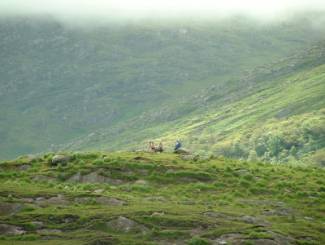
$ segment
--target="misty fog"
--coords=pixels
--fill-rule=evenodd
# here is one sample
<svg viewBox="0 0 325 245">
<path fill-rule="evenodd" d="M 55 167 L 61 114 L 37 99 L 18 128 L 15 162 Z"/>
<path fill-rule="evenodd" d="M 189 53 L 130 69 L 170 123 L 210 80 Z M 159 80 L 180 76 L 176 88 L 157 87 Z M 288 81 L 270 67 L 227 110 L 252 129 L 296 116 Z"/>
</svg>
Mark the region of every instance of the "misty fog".
<svg viewBox="0 0 325 245">
<path fill-rule="evenodd" d="M 253 19 L 264 22 L 284 20 L 289 17 L 293 17 L 298 14 L 325 10 L 325 1 L 321 0 L 275 0 L 271 1 L 251 0 L 242 1 L 238 0 L 230 0 L 226 1 L 216 0 L 201 0 L 199 1 L 173 0 L 80 0 L 0 0 L 0 17 L 24 16 L 51 17 L 72 24 L 74 23 L 79 24 L 85 22 L 98 22 L 103 23 L 120 21 L 159 20 L 175 20 L 184 19 L 211 20 L 220 19 L 235 15 L 247 16 Z"/>
</svg>

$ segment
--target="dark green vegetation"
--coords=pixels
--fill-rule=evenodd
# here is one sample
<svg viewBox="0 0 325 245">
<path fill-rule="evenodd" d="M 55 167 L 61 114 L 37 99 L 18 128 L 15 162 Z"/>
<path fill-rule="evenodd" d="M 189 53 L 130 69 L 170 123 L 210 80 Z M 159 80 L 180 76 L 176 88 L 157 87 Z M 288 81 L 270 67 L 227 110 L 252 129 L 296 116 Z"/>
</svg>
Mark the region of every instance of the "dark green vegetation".
<svg viewBox="0 0 325 245">
<path fill-rule="evenodd" d="M 324 215 L 325 209 L 325 171 L 321 168 L 289 166 L 241 162 L 219 158 L 184 160 L 185 156 L 168 154 L 130 153 L 74 153 L 64 160 L 49 154 L 38 157 L 22 157 L 16 160 L 1 163 L 0 186 L 0 244 L 10 245 L 52 244 L 182 244 L 325 244 Z M 51 166 L 52 158 L 62 162 L 56 166 Z"/>
<path fill-rule="evenodd" d="M 318 151 L 324 147 L 322 121 L 323 115 L 320 109 L 324 107 L 324 65 L 323 52 L 316 51 L 308 54 L 309 48 L 324 37 L 324 31 L 312 28 L 314 19 L 299 17 L 276 24 L 260 25 L 243 18 L 234 18 L 214 23 L 197 23 L 133 24 L 83 28 L 67 27 L 54 21 L 41 19 L 0 19 L 0 158 L 11 158 L 21 154 L 44 151 L 50 148 L 83 149 L 91 148 L 116 149 L 139 148 L 140 143 L 152 138 L 163 138 L 169 144 L 177 137 L 182 138 L 186 146 L 192 150 L 221 154 L 226 156 L 273 161 L 296 161 L 300 159 L 322 159 L 323 152 Z M 286 123 L 291 125 L 292 136 L 283 134 Z M 275 130 L 271 135 L 264 135 L 264 128 Z M 296 66 L 292 66 L 292 60 L 282 60 L 297 53 L 293 59 Z M 291 124 L 294 119 L 298 129 Z"/>
</svg>

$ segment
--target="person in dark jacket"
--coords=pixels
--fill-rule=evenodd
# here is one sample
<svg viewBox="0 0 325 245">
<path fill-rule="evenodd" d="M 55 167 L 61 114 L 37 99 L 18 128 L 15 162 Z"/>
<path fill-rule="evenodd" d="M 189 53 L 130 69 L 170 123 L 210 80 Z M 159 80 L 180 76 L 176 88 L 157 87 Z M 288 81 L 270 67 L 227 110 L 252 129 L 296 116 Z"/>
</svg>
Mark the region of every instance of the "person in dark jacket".
<svg viewBox="0 0 325 245">
<path fill-rule="evenodd" d="M 182 145 L 180 141 L 178 139 L 175 144 L 174 151 L 176 151 L 182 147 Z"/>
</svg>

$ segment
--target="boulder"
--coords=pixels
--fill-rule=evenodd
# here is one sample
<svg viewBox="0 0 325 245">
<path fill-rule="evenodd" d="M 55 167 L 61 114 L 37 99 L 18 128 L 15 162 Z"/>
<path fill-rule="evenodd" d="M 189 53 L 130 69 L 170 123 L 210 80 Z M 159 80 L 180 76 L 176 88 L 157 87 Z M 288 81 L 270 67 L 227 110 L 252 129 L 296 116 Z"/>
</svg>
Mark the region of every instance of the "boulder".
<svg viewBox="0 0 325 245">
<path fill-rule="evenodd" d="M 10 225 L 4 224 L 0 224 L 0 234 L 3 235 L 21 235 L 26 233 L 26 231 L 24 231 L 21 227 Z"/>
<path fill-rule="evenodd" d="M 71 176 L 68 180 L 68 182 L 81 182 L 82 180 L 82 176 L 80 172 L 77 173 Z"/>
<path fill-rule="evenodd" d="M 147 183 L 147 181 L 145 180 L 140 180 L 142 179 L 135 181 L 134 184 L 139 185 L 146 185 Z"/>
<path fill-rule="evenodd" d="M 14 203 L 10 203 L 0 202 L 0 216 L 9 215 L 11 215 L 15 214 L 21 210 L 23 206 L 20 204 Z"/>
<path fill-rule="evenodd" d="M 153 212 L 151 215 L 151 217 L 160 217 L 165 215 L 165 213 L 163 212 Z"/>
<path fill-rule="evenodd" d="M 34 203 L 35 200 L 32 198 L 21 198 L 20 201 L 24 203 Z"/>
<path fill-rule="evenodd" d="M 94 204 L 94 202 L 92 198 L 90 197 L 78 197 L 74 199 L 75 202 L 79 204 Z"/>
<path fill-rule="evenodd" d="M 33 178 L 34 181 L 43 182 L 55 181 L 56 179 L 56 178 L 49 176 L 42 175 L 38 175 Z"/>
<path fill-rule="evenodd" d="M 121 206 L 125 204 L 125 202 L 121 200 L 115 198 L 109 197 L 100 197 L 96 199 L 96 201 L 97 203 L 102 205 L 117 206 Z"/>
<path fill-rule="evenodd" d="M 132 220 L 122 216 L 117 217 L 119 218 L 110 221 L 106 223 L 107 227 L 110 229 L 120 232 L 130 233 L 134 232 L 135 233 L 140 233 L 143 235 L 147 234 L 149 230 L 144 226 Z"/>
<path fill-rule="evenodd" d="M 19 167 L 20 172 L 21 171 L 28 171 L 26 170 L 30 169 L 31 165 L 25 164 L 21 165 Z"/>
<path fill-rule="evenodd" d="M 220 236 L 220 237 L 215 240 L 214 240 L 212 244 L 220 245 L 231 244 L 241 244 L 244 240 L 244 236 L 242 234 L 236 233 L 228 233 L 230 234 L 225 234 Z"/>
<path fill-rule="evenodd" d="M 106 190 L 102 189 L 97 189 L 92 192 L 95 194 L 101 194 Z"/>
<path fill-rule="evenodd" d="M 261 219 L 258 217 L 251 216 L 247 215 L 239 217 L 232 219 L 234 220 L 244 222 L 250 224 L 258 225 L 259 226 L 263 226 L 265 227 L 270 225 L 269 222 L 266 221 Z"/>
<path fill-rule="evenodd" d="M 194 155 L 189 153 L 190 154 L 181 154 L 181 159 L 186 161 L 190 161 L 191 160 L 195 161 L 199 160 L 199 156 L 198 155 Z"/>
<path fill-rule="evenodd" d="M 58 234 L 62 233 L 62 231 L 58 229 L 42 229 L 35 231 L 39 234 Z"/>
<path fill-rule="evenodd" d="M 68 179 L 69 182 L 90 183 L 106 183 L 114 185 L 118 185 L 123 183 L 123 181 L 118 179 L 114 179 L 104 176 L 99 173 L 99 171 L 95 171 L 85 175 L 81 175 L 81 173 L 79 172 L 75 174 Z"/>
<path fill-rule="evenodd" d="M 144 200 L 152 202 L 165 202 L 163 203 L 167 202 L 166 198 L 161 196 L 151 196 L 149 197 L 145 197 Z"/>
<path fill-rule="evenodd" d="M 225 219 L 232 219 L 232 217 L 223 213 L 211 211 L 208 211 L 203 214 L 203 215 L 211 218 L 215 218 L 220 219 L 218 218 Z"/>
<path fill-rule="evenodd" d="M 86 175 L 82 176 L 82 182 L 91 183 L 105 183 L 106 181 L 106 177 L 103 176 L 96 172 L 91 172 L 93 173 L 90 173 Z"/>
<path fill-rule="evenodd" d="M 55 196 L 57 197 L 52 197 L 47 200 L 47 203 L 53 205 L 68 205 L 69 203 L 70 202 L 66 200 L 64 196 L 60 195 Z"/>
<path fill-rule="evenodd" d="M 36 199 L 35 203 L 40 206 L 43 207 L 54 205 L 59 206 L 64 206 L 69 204 L 69 201 L 65 199 L 65 197 L 61 195 L 57 195 L 57 196 L 46 199 L 47 198 L 40 197 Z"/>
<path fill-rule="evenodd" d="M 293 214 L 294 213 L 292 209 L 286 208 L 277 208 L 275 209 L 270 210 L 268 209 L 263 211 L 263 214 L 269 216 L 288 216 Z"/>
<path fill-rule="evenodd" d="M 59 164 L 64 165 L 65 165 L 70 161 L 72 157 L 71 156 L 63 155 L 57 155 L 53 156 L 51 160 L 51 164 L 55 166 Z"/>
</svg>

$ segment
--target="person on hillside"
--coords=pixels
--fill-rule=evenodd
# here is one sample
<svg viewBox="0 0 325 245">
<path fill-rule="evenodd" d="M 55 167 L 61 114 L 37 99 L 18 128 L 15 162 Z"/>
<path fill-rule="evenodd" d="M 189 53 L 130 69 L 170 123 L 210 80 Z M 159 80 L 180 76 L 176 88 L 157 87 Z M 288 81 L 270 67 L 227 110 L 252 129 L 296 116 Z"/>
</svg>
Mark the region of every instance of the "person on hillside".
<svg viewBox="0 0 325 245">
<path fill-rule="evenodd" d="M 181 140 L 177 140 L 175 144 L 174 151 L 175 151 L 179 150 L 182 146 L 181 142 L 179 141 Z"/>
<path fill-rule="evenodd" d="M 162 142 L 160 142 L 158 147 L 156 148 L 156 152 L 163 152 L 164 150 Z"/>
<path fill-rule="evenodd" d="M 155 152 L 156 150 L 156 149 L 155 145 L 153 141 L 149 141 L 149 151 Z"/>
</svg>

